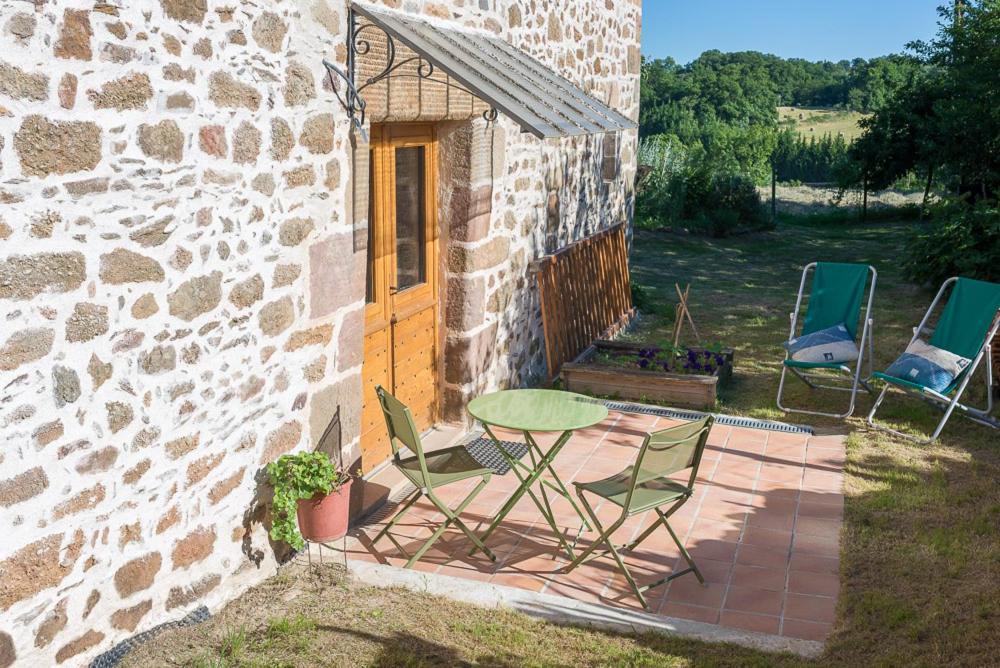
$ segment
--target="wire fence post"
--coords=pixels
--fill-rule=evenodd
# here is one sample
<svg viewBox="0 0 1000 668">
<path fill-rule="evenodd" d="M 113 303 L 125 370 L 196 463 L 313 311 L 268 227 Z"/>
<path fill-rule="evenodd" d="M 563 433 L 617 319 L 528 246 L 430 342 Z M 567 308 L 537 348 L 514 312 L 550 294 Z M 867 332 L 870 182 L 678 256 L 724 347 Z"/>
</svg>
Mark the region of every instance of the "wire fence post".
<svg viewBox="0 0 1000 668">
<path fill-rule="evenodd" d="M 771 220 L 772 224 L 776 222 L 776 179 L 777 171 L 775 166 L 772 161 L 771 188 Z"/>
</svg>

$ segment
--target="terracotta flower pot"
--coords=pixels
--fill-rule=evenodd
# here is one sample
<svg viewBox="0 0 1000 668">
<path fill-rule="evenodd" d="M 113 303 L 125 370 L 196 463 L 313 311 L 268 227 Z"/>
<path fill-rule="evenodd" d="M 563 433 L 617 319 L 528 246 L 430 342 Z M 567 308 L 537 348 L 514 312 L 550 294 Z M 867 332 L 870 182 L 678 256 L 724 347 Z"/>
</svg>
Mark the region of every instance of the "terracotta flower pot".
<svg viewBox="0 0 1000 668">
<path fill-rule="evenodd" d="M 346 534 L 348 527 L 348 518 L 350 491 L 353 480 L 349 480 L 336 491 L 330 494 L 317 494 L 309 499 L 300 499 L 297 504 L 297 519 L 300 532 L 306 540 L 314 542 L 325 542 L 339 539 Z"/>
</svg>

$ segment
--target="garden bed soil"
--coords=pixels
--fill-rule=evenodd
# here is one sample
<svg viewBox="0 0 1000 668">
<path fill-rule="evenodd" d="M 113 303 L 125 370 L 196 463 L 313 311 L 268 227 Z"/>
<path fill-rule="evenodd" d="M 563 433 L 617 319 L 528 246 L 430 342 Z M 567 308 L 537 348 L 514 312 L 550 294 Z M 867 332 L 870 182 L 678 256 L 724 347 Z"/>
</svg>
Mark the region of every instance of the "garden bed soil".
<svg viewBox="0 0 1000 668">
<path fill-rule="evenodd" d="M 596 358 L 601 353 L 614 353 L 638 356 L 640 351 L 652 347 L 646 344 L 610 341 L 597 341 L 574 361 L 563 365 L 562 378 L 566 389 L 570 391 L 642 401 L 651 401 L 679 407 L 698 409 L 711 409 L 716 403 L 719 384 L 727 382 L 731 378 L 733 365 L 733 350 L 725 349 L 720 351 L 725 363 L 711 375 L 699 374 L 683 374 L 615 366 L 597 363 Z M 691 350 L 705 352 L 704 348 L 691 346 Z"/>
</svg>

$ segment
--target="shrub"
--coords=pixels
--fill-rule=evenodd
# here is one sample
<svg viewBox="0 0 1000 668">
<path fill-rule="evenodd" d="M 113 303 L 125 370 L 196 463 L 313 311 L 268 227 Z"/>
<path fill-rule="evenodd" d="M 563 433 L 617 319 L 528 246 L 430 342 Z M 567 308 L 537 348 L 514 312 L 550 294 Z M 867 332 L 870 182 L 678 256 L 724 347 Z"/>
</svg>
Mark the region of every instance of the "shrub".
<svg viewBox="0 0 1000 668">
<path fill-rule="evenodd" d="M 728 236 L 742 228 L 759 228 L 767 221 L 760 196 L 752 179 L 741 174 L 720 170 L 702 152 L 685 149 L 675 137 L 657 136 L 641 140 L 639 152 L 640 163 L 647 169 L 647 174 L 640 184 L 637 201 L 637 217 L 641 226 L 654 228 L 669 225 L 685 227 L 693 231 L 718 237 Z"/>
<path fill-rule="evenodd" d="M 907 277 L 917 283 L 938 285 L 948 278 L 957 275 L 989 281 L 1000 282 L 1000 208 L 996 202 L 981 202 L 973 207 L 961 200 L 950 200 L 933 209 L 932 222 L 924 225 L 920 233 L 914 236 L 908 245 L 904 268 Z"/>
</svg>

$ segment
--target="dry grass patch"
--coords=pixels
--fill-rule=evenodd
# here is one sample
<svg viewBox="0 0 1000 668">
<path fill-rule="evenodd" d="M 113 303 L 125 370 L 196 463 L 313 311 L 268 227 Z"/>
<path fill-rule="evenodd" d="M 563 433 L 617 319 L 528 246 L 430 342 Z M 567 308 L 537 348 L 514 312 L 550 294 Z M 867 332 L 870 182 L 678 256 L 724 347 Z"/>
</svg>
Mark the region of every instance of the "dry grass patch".
<svg viewBox="0 0 1000 668">
<path fill-rule="evenodd" d="M 632 637 L 549 624 L 512 611 L 484 609 L 402 589 L 383 589 L 364 586 L 354 582 L 339 568 L 292 566 L 239 598 L 202 625 L 169 631 L 129 655 L 122 666 L 134 668 L 156 666 L 193 666 L 201 668 L 351 666 L 408 667 L 433 666 L 528 666 L 798 666 L 804 663 L 792 657 L 769 655 L 738 647 L 650 635 Z"/>
</svg>

